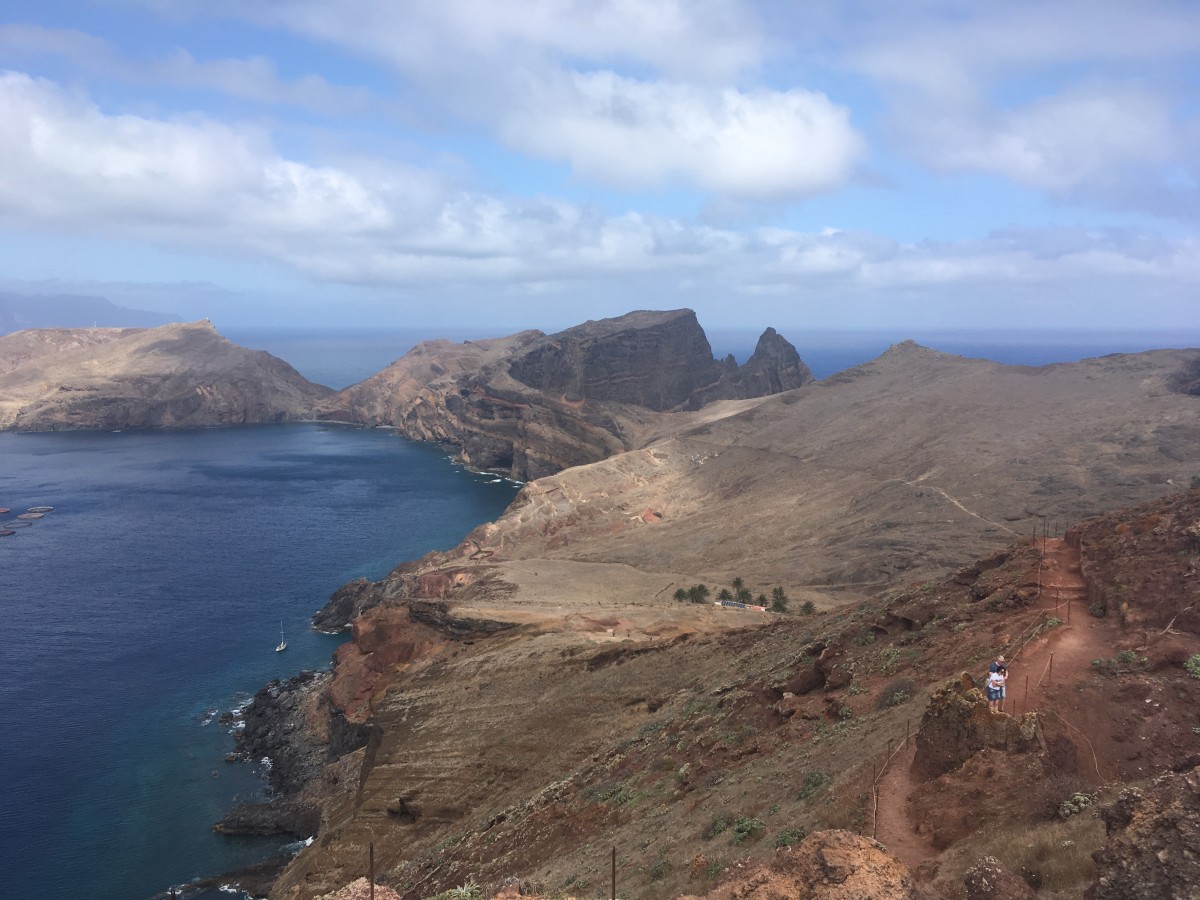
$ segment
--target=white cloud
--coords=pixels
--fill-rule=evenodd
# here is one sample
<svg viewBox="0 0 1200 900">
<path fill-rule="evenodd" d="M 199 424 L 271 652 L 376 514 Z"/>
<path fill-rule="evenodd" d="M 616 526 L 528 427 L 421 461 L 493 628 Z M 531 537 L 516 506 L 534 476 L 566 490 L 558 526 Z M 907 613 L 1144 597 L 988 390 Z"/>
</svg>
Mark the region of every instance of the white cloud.
<svg viewBox="0 0 1200 900">
<path fill-rule="evenodd" d="M 849 110 L 816 91 L 737 88 L 735 79 L 763 63 L 765 44 L 752 5 L 734 0 L 542 0 L 521 4 L 494 3 L 489 0 L 454 0 L 433 4 L 397 4 L 383 0 L 349 0 L 335 5 L 314 0 L 278 0 L 248 7 L 242 14 L 382 60 L 418 87 L 419 102 L 434 101 L 444 115 L 480 123 L 493 130 L 507 146 L 527 155 L 568 164 L 579 179 L 621 189 L 693 188 L 736 199 L 791 199 L 835 188 L 850 178 L 864 151 L 864 142 L 851 124 Z"/>
<path fill-rule="evenodd" d="M 1079 187 L 1104 185 L 1130 172 L 1164 165 L 1179 155 L 1170 107 L 1161 96 L 1144 90 L 1118 86 L 1089 86 L 1038 100 L 1012 110 L 976 115 L 914 115 L 902 125 L 921 155 L 941 169 L 969 169 L 1000 173 L 1018 182 L 1062 195 Z"/>
<path fill-rule="evenodd" d="M 310 73 L 293 80 L 282 80 L 271 61 L 262 56 L 200 60 L 184 49 L 178 48 L 164 55 L 141 60 L 126 58 L 109 42 L 77 30 L 48 28 L 29 24 L 0 24 L 0 49 L 8 59 L 56 56 L 67 60 L 84 72 L 133 84 L 205 90 L 260 103 L 285 105 L 331 115 L 362 114 L 380 105 L 367 89 L 333 85 L 321 76 Z"/>
<path fill-rule="evenodd" d="M 732 89 L 708 89 L 678 84 L 644 83 L 607 73 L 575 74 L 530 85 L 519 106 L 507 112 L 499 128 L 506 143 L 535 155 L 568 161 L 579 174 L 625 188 L 644 188 L 684 181 L 719 194 L 760 199 L 791 197 L 829 189 L 845 181 L 863 150 L 862 141 L 850 124 L 848 110 L 830 102 L 825 96 L 803 90 L 742 92 Z"/>
<path fill-rule="evenodd" d="M 1184 3 L 1101 4 L 1063 0 L 1056 2 L 1016 2 L 987 6 L 971 3 L 940 3 L 880 17 L 866 30 L 842 21 L 843 35 L 853 46 L 847 56 L 852 65 L 877 81 L 890 105 L 891 134 L 913 157 L 940 170 L 966 170 L 998 174 L 1062 200 L 1170 215 L 1195 214 L 1197 202 L 1179 202 L 1178 192 L 1164 190 L 1174 169 L 1194 174 L 1196 114 L 1188 85 L 1195 77 L 1196 56 L 1200 51 L 1200 7 Z"/>
<path fill-rule="evenodd" d="M 725 302 L 731 297 L 820 297 L 837 314 L 854 314 L 845 302 L 869 296 L 879 303 L 898 303 L 896 296 L 923 296 L 954 305 L 1032 287 L 1066 298 L 1123 286 L 1140 298 L 1193 294 L 1200 281 L 1200 247 L 1194 239 L 1177 240 L 1139 232 L 1011 229 L 977 241 L 911 244 L 868 233 L 828 228 L 813 232 L 770 227 L 737 231 L 633 213 L 615 215 L 553 198 L 524 199 L 465 190 L 429 173 L 379 161 L 343 160 L 317 164 L 284 157 L 263 130 L 192 116 L 168 119 L 108 114 L 88 99 L 45 81 L 10 72 L 0 77 L 0 227 L 94 234 L 147 241 L 170 249 L 280 264 L 311 277 L 341 284 L 420 292 L 430 302 L 465 294 L 572 298 L 616 291 L 622 305 L 644 305 L 647 299 L 669 297 L 672 306 Z"/>
</svg>

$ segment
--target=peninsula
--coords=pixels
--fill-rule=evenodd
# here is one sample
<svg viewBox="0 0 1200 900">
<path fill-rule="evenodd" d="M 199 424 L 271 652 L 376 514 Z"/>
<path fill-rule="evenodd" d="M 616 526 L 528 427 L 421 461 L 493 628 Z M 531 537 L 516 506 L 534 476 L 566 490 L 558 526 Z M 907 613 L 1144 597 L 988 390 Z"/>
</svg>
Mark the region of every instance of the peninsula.
<svg viewBox="0 0 1200 900">
<path fill-rule="evenodd" d="M 314 619 L 321 628 L 352 628 L 330 671 L 264 687 L 248 712 L 241 753 L 272 758 L 273 803 L 233 811 L 223 829 L 315 831 L 316 840 L 289 864 L 270 890 L 273 898 L 324 898 L 363 874 L 363 848 L 374 845 L 377 879 L 405 897 L 423 898 L 469 881 L 541 896 L 592 896 L 608 876 L 608 847 L 616 847 L 622 896 L 804 896 L 820 870 L 872 897 L 934 897 L 999 878 L 1015 897 L 1039 883 L 1115 899 L 1120 871 L 1185 887 L 1200 871 L 1154 861 L 1186 844 L 1182 837 L 1154 837 L 1158 810 L 1193 795 L 1188 720 L 1200 689 L 1183 664 L 1200 652 L 1197 585 L 1200 455 L 1200 350 L 1159 351 L 1029 369 L 957 357 L 905 343 L 842 375 L 753 397 L 733 379 L 708 403 L 713 377 L 669 394 L 597 371 L 572 341 L 527 332 L 491 343 L 422 345 L 381 375 L 326 401 L 321 414 L 389 424 L 517 474 L 537 474 L 498 521 L 479 527 L 456 548 L 402 564 L 382 581 L 348 583 Z M 971 677 L 1001 652 L 1034 684 L 994 719 Z M 1120 792 L 1175 770 L 1164 801 Z M 1062 802 L 1107 808 L 1108 835 L 1095 817 L 1059 813 Z M 590 326 L 586 348 L 644 318 Z M 723 592 L 774 612 L 712 605 Z M 1037 679 L 1056 653 L 1053 680 Z"/>
</svg>

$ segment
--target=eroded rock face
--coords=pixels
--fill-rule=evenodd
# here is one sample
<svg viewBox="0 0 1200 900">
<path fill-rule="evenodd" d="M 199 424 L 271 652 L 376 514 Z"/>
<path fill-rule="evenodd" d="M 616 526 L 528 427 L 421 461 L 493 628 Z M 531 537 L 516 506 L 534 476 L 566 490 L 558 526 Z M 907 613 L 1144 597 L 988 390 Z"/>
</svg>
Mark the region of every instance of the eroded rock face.
<svg viewBox="0 0 1200 900">
<path fill-rule="evenodd" d="M 714 400 L 755 397 L 799 387 L 813 378 L 789 343 L 769 328 L 746 366 L 713 359 L 711 348 L 692 310 L 636 312 L 613 319 L 588 322 L 551 336 L 532 330 L 496 340 L 453 344 L 444 340 L 422 344 L 382 372 L 336 395 L 319 407 L 318 417 L 376 425 L 393 425 L 411 439 L 440 441 L 456 448 L 471 466 L 505 472 L 524 481 L 608 457 L 631 447 L 630 436 L 649 412 L 694 409 Z"/>
<path fill-rule="evenodd" d="M 912 770 L 921 778 L 929 779 L 954 770 L 980 750 L 988 748 L 1022 751 L 1038 744 L 1038 722 L 1035 714 L 1027 714 L 1019 719 L 990 710 L 982 693 L 972 685 L 970 677 L 965 674 L 940 689 L 932 696 L 926 709 L 916 738 L 917 748 Z"/>
<path fill-rule="evenodd" d="M 1115 803 L 1101 810 L 1108 837 L 1105 848 L 1093 855 L 1098 869 L 1096 880 L 1087 895 L 1092 900 L 1183 900 L 1200 896 L 1200 787 L 1200 766 L 1186 773 L 1161 777 L 1147 790 L 1125 789 Z"/>
<path fill-rule="evenodd" d="M 1026 882 L 1018 876 L 1003 868 L 997 859 L 989 856 L 984 858 L 975 866 L 968 870 L 964 877 L 964 884 L 967 900 L 1033 900 L 1036 895 Z"/>
<path fill-rule="evenodd" d="M 785 897 L 794 900 L 916 900 L 921 896 L 906 866 L 894 858 L 876 841 L 845 831 L 814 832 L 791 851 L 778 853 L 768 865 L 716 887 L 704 896 L 712 900 L 774 900 Z"/>
</svg>

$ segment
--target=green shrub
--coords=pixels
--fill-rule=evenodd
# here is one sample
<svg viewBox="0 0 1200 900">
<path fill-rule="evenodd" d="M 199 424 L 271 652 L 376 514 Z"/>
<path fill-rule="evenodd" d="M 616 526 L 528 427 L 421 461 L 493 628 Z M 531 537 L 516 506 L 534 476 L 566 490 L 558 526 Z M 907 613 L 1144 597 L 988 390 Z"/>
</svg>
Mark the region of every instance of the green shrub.
<svg viewBox="0 0 1200 900">
<path fill-rule="evenodd" d="M 1190 675 L 1195 678 L 1200 679 L 1200 654 L 1197 654 L 1190 657 L 1185 664 L 1185 668 Z"/>
<path fill-rule="evenodd" d="M 1093 804 L 1093 799 L 1090 795 L 1080 792 L 1076 792 L 1058 806 L 1058 816 L 1063 819 L 1066 819 L 1081 812 L 1085 809 Z"/>
<path fill-rule="evenodd" d="M 901 677 L 893 680 L 886 685 L 880 694 L 876 703 L 877 709 L 884 709 L 899 706 L 917 694 L 920 686 L 910 677 Z"/>
<path fill-rule="evenodd" d="M 783 847 L 792 846 L 803 840 L 807 835 L 807 830 L 802 827 L 796 827 L 783 830 L 776 836 L 775 843 L 775 847 Z"/>
<path fill-rule="evenodd" d="M 468 881 L 459 887 L 450 889 L 433 896 L 428 900 L 483 900 L 483 891 L 481 887 L 472 881 Z"/>
<path fill-rule="evenodd" d="M 816 612 L 816 608 L 815 603 L 811 600 L 806 600 L 801 607 L 801 613 L 805 615 L 814 615 Z"/>
<path fill-rule="evenodd" d="M 817 771 L 813 771 L 806 774 L 804 781 L 797 795 L 797 800 L 811 801 L 830 781 L 829 776 Z"/>
<path fill-rule="evenodd" d="M 765 824 L 758 818 L 741 817 L 737 819 L 733 826 L 733 843 L 739 844 L 752 839 L 757 839 L 765 829 Z"/>
<path fill-rule="evenodd" d="M 703 839 L 710 840 L 719 835 L 730 828 L 731 821 L 729 816 L 723 814 L 716 817 L 705 830 L 703 834 Z"/>
<path fill-rule="evenodd" d="M 671 863 L 665 857 L 661 857 L 649 868 L 649 877 L 651 881 L 656 881 L 660 880 L 668 875 L 672 868 Z"/>
</svg>

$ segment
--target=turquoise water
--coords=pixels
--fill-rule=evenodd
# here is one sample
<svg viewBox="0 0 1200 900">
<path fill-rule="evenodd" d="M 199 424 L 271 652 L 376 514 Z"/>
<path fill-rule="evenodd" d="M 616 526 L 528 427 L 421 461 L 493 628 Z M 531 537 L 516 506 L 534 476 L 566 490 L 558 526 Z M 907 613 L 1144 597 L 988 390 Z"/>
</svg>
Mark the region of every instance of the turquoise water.
<svg viewBox="0 0 1200 900">
<path fill-rule="evenodd" d="M 0 679 L 0 893 L 16 900 L 49 897 L 130 900 L 258 860 L 281 846 L 279 840 L 220 837 L 210 830 L 235 797 L 252 798 L 263 790 L 253 766 L 224 763 L 233 739 L 215 715 L 248 699 L 265 681 L 328 665 L 340 638 L 311 632 L 308 618 L 337 586 L 355 577 L 379 578 L 401 561 L 454 545 L 475 525 L 497 517 L 515 494 L 516 485 L 455 467 L 439 449 L 407 442 L 388 432 L 312 424 L 195 431 L 0 435 L 0 505 L 16 513 L 36 504 L 56 507 L 45 518 L 0 541 L 0 616 L 7 630 Z M 276 654 L 281 619 L 289 649 Z"/>
</svg>

